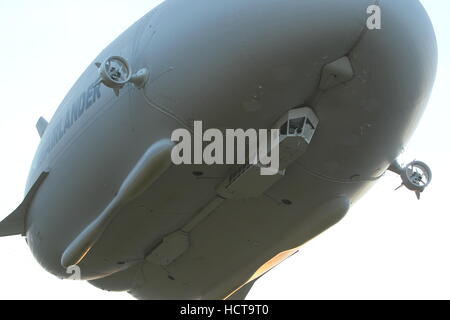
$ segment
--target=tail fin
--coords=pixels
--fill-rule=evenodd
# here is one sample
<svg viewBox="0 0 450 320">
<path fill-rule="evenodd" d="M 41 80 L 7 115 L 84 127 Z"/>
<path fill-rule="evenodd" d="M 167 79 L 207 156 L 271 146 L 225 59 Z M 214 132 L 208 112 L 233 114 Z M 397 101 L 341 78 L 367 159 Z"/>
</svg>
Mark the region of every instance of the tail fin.
<svg viewBox="0 0 450 320">
<path fill-rule="evenodd" d="M 41 138 L 42 138 L 48 126 L 48 122 L 42 116 L 38 121 L 36 125 L 36 127 Z"/>
<path fill-rule="evenodd" d="M 24 236 L 26 234 L 25 225 L 25 219 L 30 205 L 34 197 L 42 183 L 48 175 L 48 172 L 43 172 L 39 177 L 30 190 L 21 205 L 11 214 L 0 223 L 0 237 L 4 237 L 11 236 L 20 235 Z"/>
</svg>

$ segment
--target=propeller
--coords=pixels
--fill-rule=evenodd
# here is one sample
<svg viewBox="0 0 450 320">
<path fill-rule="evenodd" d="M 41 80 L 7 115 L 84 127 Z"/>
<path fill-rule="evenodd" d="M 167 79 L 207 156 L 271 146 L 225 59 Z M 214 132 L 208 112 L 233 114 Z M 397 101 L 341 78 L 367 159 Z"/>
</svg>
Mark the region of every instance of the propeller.
<svg viewBox="0 0 450 320">
<path fill-rule="evenodd" d="M 432 173 L 430 168 L 424 162 L 418 161 L 414 161 L 403 167 L 397 162 L 396 162 L 388 169 L 400 175 L 402 179 L 402 184 L 395 190 L 398 190 L 403 187 L 415 192 L 417 199 L 420 200 L 422 192 L 428 187 L 431 182 L 432 178 Z"/>
</svg>

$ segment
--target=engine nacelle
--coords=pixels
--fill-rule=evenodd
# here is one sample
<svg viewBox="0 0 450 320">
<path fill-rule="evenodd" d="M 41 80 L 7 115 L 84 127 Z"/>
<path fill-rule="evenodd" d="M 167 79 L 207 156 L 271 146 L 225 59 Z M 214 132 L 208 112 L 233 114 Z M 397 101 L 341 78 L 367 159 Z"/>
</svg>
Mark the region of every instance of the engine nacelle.
<svg viewBox="0 0 450 320">
<path fill-rule="evenodd" d="M 404 186 L 410 190 L 415 192 L 419 200 L 422 192 L 428 187 L 431 182 L 432 178 L 432 172 L 428 165 L 423 162 L 419 161 L 414 161 L 403 167 L 397 162 L 390 166 L 390 170 L 400 175 L 402 180 L 402 184 L 397 190 Z"/>
</svg>

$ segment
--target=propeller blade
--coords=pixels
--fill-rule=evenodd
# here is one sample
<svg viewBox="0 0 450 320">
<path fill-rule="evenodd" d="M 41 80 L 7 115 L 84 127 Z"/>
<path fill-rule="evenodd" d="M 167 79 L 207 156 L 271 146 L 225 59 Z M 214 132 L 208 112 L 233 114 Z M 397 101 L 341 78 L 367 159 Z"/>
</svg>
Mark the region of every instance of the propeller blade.
<svg viewBox="0 0 450 320">
<path fill-rule="evenodd" d="M 422 199 L 421 198 L 421 192 L 420 191 L 416 191 L 416 195 L 418 200 Z"/>
<path fill-rule="evenodd" d="M 404 186 L 403 182 L 399 187 L 394 190 L 396 191 L 403 187 Z"/>
</svg>

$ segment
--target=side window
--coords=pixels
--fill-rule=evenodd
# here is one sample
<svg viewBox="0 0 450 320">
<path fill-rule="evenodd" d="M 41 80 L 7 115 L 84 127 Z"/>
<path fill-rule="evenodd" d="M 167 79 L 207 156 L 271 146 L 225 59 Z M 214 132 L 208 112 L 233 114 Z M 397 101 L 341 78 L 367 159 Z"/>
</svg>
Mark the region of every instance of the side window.
<svg viewBox="0 0 450 320">
<path fill-rule="evenodd" d="M 311 129 L 314 130 L 316 129 L 312 122 L 311 122 L 308 118 L 306 123 L 309 127 L 310 126 Z"/>
</svg>

